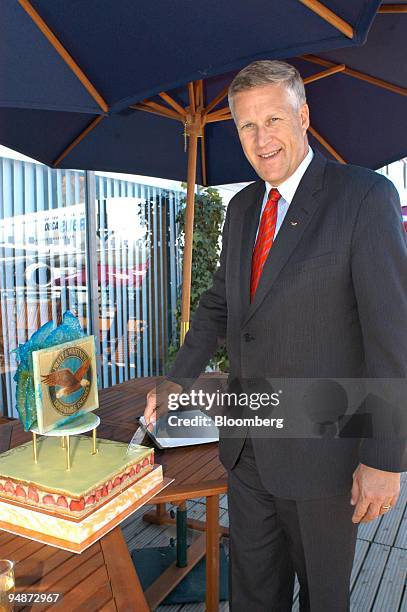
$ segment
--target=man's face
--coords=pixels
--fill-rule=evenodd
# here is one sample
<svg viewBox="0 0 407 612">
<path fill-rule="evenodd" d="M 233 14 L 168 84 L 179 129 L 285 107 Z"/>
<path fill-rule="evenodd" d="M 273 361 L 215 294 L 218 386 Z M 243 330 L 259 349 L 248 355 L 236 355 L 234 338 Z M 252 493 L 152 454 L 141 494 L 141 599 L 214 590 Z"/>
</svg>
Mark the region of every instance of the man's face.
<svg viewBox="0 0 407 612">
<path fill-rule="evenodd" d="M 235 120 L 240 140 L 246 157 L 257 173 L 259 177 L 276 187 L 290 177 L 305 157 L 308 150 L 308 144 L 306 134 L 309 124 L 309 113 L 308 106 L 304 104 L 298 108 L 294 94 L 282 84 L 270 84 L 260 87 L 255 87 L 245 91 L 239 92 L 234 96 L 234 110 Z"/>
</svg>

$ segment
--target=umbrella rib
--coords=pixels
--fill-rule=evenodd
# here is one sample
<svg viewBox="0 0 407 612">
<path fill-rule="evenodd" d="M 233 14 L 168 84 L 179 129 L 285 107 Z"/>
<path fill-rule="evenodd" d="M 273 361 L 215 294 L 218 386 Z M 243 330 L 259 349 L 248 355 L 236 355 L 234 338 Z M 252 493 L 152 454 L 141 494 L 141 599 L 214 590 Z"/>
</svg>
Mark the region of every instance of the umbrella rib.
<svg viewBox="0 0 407 612">
<path fill-rule="evenodd" d="M 315 139 L 319 141 L 330 154 L 338 161 L 344 164 L 346 164 L 347 163 L 345 159 L 332 147 L 325 138 L 310 125 L 309 128 L 309 132 L 313 135 Z"/>
<path fill-rule="evenodd" d="M 98 116 L 90 123 L 88 127 L 79 134 L 72 142 L 60 155 L 53 163 L 53 167 L 57 167 L 64 158 L 92 131 L 104 118 L 103 116 Z"/>
<path fill-rule="evenodd" d="M 300 2 L 320 17 L 342 33 L 349 38 L 352 39 L 354 38 L 354 31 L 353 27 L 331 10 L 323 4 L 317 0 L 298 0 Z"/>
<path fill-rule="evenodd" d="M 390 5 L 386 5 L 380 6 L 377 12 L 380 14 L 396 14 L 407 13 L 407 5 L 405 4 L 388 4 Z"/>
<path fill-rule="evenodd" d="M 197 106 L 202 108 L 204 104 L 203 93 L 203 81 L 202 79 L 197 82 Z"/>
<path fill-rule="evenodd" d="M 227 114 L 223 114 L 212 116 L 212 114 L 206 116 L 205 121 L 207 123 L 220 122 L 218 121 L 231 120 L 232 116 L 230 112 Z"/>
<path fill-rule="evenodd" d="M 345 64 L 340 64 L 342 65 L 334 66 L 324 71 L 322 71 L 310 76 L 303 79 L 304 84 L 308 84 L 335 74 L 339 72 L 343 72 L 346 68 Z"/>
<path fill-rule="evenodd" d="M 355 78 L 383 88 L 403 96 L 407 96 L 407 89 L 393 84 L 378 78 L 353 69 L 346 66 L 342 72 Z M 313 55 L 305 55 L 301 57 L 307 61 L 329 67 L 335 67 L 335 63 Z"/>
<path fill-rule="evenodd" d="M 192 113 L 195 113 L 196 110 L 195 99 L 194 85 L 193 82 L 189 82 L 188 85 L 188 91 L 189 95 L 190 107 Z"/>
<path fill-rule="evenodd" d="M 218 117 L 219 117 L 225 114 L 230 114 L 230 108 L 228 107 L 222 107 L 224 108 L 215 111 L 207 115 L 207 117 L 213 117 L 211 118 Z"/>
<path fill-rule="evenodd" d="M 168 118 L 175 119 L 184 122 L 184 117 L 172 110 L 159 104 L 148 100 L 130 106 L 131 109 L 142 111 L 149 112 L 153 114 Z"/>
<path fill-rule="evenodd" d="M 97 103 L 103 112 L 107 113 L 109 110 L 107 103 L 92 84 L 72 57 L 46 23 L 28 0 L 18 0 L 19 3 L 25 11 L 31 18 L 42 33 L 60 56 L 79 80 L 88 92 Z"/>
<path fill-rule="evenodd" d="M 186 112 L 184 108 L 179 104 L 169 95 L 165 92 L 163 92 L 159 93 L 159 95 L 162 99 L 168 103 L 177 113 L 183 117 L 187 116 L 186 115 Z M 160 108 L 164 108 L 166 107 L 162 107 Z"/>
<path fill-rule="evenodd" d="M 209 103 L 205 109 L 205 114 L 208 115 L 212 109 L 216 107 L 223 99 L 227 97 L 229 88 L 229 84 Z"/>
</svg>

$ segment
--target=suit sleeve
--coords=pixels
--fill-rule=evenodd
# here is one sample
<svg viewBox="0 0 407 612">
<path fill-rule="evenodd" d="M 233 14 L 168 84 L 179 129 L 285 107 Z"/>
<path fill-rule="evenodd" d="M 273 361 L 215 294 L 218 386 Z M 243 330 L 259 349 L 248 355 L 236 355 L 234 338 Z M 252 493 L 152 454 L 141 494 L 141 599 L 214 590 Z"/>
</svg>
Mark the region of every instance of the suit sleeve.
<svg viewBox="0 0 407 612">
<path fill-rule="evenodd" d="M 405 385 L 407 377 L 407 240 L 402 222 L 401 207 L 397 191 L 391 182 L 378 174 L 378 178 L 362 201 L 353 234 L 351 266 L 352 276 L 363 339 L 367 379 L 387 379 L 389 385 L 398 386 Z M 374 401 L 375 410 L 381 412 L 379 419 L 385 426 L 374 429 L 372 438 L 363 438 L 360 450 L 360 462 L 382 470 L 397 472 L 407 470 L 407 450 L 403 427 L 396 433 L 394 424 L 405 422 L 405 409 L 398 401 L 389 412 L 387 403 Z"/>
<path fill-rule="evenodd" d="M 189 389 L 203 370 L 221 342 L 226 337 L 227 321 L 227 307 L 225 283 L 230 211 L 230 204 L 226 214 L 222 235 L 222 246 L 219 266 L 213 277 L 212 287 L 201 295 L 198 306 L 193 318 L 188 332 L 185 337 L 184 343 L 178 352 L 175 361 L 166 378 L 179 384 L 185 389 Z"/>
</svg>

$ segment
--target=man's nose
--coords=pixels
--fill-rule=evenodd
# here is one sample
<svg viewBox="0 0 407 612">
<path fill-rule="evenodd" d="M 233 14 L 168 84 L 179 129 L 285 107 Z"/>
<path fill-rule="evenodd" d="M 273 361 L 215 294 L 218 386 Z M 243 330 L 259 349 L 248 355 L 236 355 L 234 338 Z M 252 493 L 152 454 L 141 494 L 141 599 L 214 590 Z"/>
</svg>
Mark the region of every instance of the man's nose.
<svg viewBox="0 0 407 612">
<path fill-rule="evenodd" d="M 268 130 L 265 126 L 259 126 L 257 130 L 257 146 L 260 148 L 264 148 L 269 143 L 270 139 L 270 134 Z"/>
</svg>

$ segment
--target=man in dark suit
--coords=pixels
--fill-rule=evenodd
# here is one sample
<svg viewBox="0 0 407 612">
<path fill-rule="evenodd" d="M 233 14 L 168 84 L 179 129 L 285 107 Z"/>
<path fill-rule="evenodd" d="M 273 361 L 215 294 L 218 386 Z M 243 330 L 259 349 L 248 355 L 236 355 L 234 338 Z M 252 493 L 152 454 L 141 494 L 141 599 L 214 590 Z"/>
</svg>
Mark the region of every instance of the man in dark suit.
<svg viewBox="0 0 407 612">
<path fill-rule="evenodd" d="M 220 264 L 210 289 L 203 294 L 183 346 L 161 390 L 149 393 L 145 414 L 147 421 L 155 421 L 155 410 L 167 394 L 190 386 L 203 370 L 221 338 L 226 338 L 230 367 L 229 388 L 247 393 L 264 390 L 268 378 L 322 380 L 407 377 L 407 247 L 397 192 L 387 178 L 363 168 L 331 162 L 308 146 L 309 114 L 303 83 L 296 69 L 284 62 L 264 61 L 251 64 L 236 76 L 229 89 L 229 102 L 244 153 L 260 178 L 237 194 L 230 203 L 225 220 Z M 241 427 L 237 433 L 220 433 L 220 458 L 229 473 L 230 563 L 230 606 L 232 611 L 270 612 L 291 610 L 295 573 L 300 581 L 300 610 L 318 612 L 346 611 L 349 605 L 349 585 L 358 523 L 372 520 L 393 508 L 399 494 L 400 472 L 407 469 L 405 444 L 401 438 L 332 436 L 287 438 L 256 435 L 255 427 Z M 330 385 L 322 390 L 325 404 L 336 402 L 337 393 Z M 237 405 L 228 411 L 229 417 L 238 412 Z"/>
</svg>

